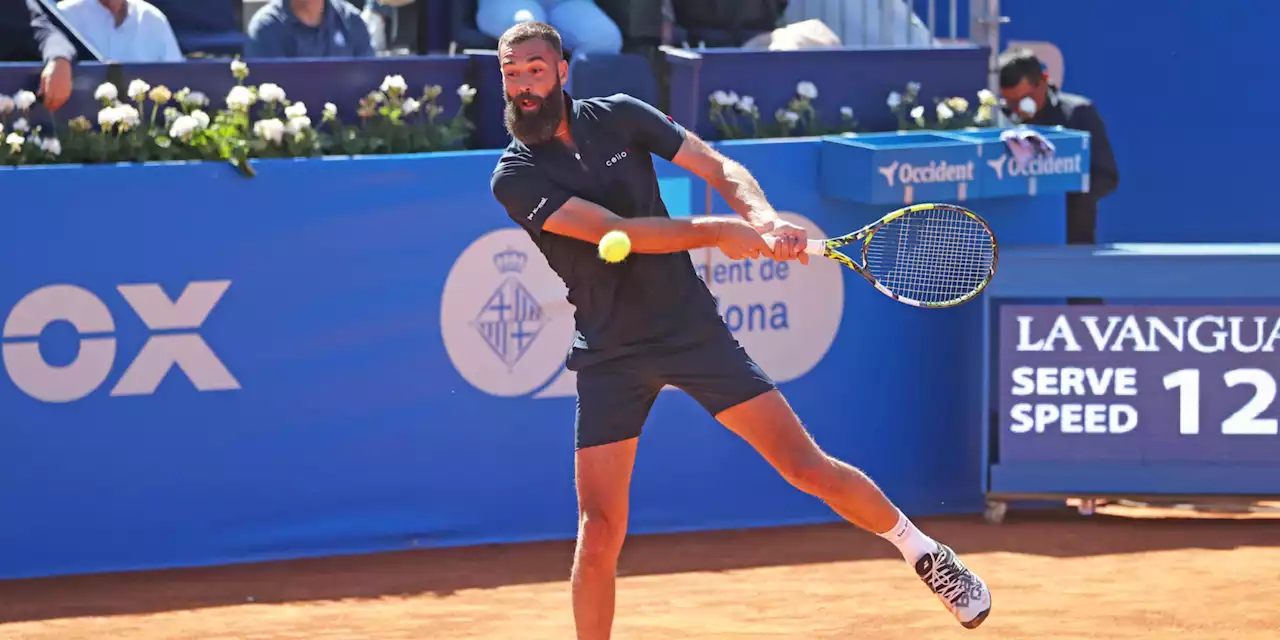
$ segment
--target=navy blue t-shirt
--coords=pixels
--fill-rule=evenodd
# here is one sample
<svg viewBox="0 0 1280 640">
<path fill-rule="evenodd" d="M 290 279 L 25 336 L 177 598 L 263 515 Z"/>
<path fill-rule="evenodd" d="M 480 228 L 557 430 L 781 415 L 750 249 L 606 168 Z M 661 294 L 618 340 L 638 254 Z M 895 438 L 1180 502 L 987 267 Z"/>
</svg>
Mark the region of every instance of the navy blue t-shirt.
<svg viewBox="0 0 1280 640">
<path fill-rule="evenodd" d="M 695 270 L 688 252 L 665 254 L 631 254 L 623 263 L 608 264 L 598 258 L 596 244 L 541 231 L 544 221 L 574 196 L 595 203 L 624 218 L 670 217 L 662 200 L 651 153 L 671 161 L 685 140 L 685 129 L 654 107 L 625 94 L 576 101 L 566 94 L 572 139 L 578 148 L 576 154 L 558 139 L 529 147 L 513 139 L 491 177 L 492 192 L 514 221 L 526 229 L 549 263 L 568 287 L 568 300 L 574 305 L 577 333 L 566 364 L 574 371 L 598 362 L 651 349 L 693 344 L 723 326 L 714 298 Z"/>
</svg>

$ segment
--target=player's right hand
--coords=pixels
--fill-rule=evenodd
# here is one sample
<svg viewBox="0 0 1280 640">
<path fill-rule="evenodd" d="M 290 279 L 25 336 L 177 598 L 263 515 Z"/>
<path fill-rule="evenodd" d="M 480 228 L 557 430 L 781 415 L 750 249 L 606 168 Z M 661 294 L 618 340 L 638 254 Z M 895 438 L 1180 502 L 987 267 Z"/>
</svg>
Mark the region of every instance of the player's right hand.
<svg viewBox="0 0 1280 640">
<path fill-rule="evenodd" d="M 717 237 L 717 246 L 726 257 L 732 260 L 739 260 L 749 258 L 755 259 L 764 256 L 773 258 L 772 250 L 765 240 L 755 228 L 745 221 L 737 218 L 725 218 L 721 223 Z"/>
</svg>

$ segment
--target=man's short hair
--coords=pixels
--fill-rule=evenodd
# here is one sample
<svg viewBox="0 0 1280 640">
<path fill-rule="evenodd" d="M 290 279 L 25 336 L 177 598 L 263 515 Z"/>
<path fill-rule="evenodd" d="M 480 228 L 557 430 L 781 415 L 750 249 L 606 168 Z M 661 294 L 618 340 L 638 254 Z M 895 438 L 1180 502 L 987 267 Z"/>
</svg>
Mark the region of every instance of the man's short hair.
<svg viewBox="0 0 1280 640">
<path fill-rule="evenodd" d="M 562 39 L 557 30 L 548 24 L 534 21 L 528 21 L 515 24 L 502 34 L 498 44 L 499 48 L 506 46 L 515 45 L 530 40 L 539 39 L 551 46 L 558 56 L 563 57 Z"/>
<path fill-rule="evenodd" d="M 1037 56 L 1029 49 L 1020 48 L 1007 51 L 999 56 L 997 63 L 1000 87 L 1006 89 L 1019 85 L 1023 79 L 1034 85 L 1039 83 L 1043 79 L 1044 66 Z"/>
</svg>

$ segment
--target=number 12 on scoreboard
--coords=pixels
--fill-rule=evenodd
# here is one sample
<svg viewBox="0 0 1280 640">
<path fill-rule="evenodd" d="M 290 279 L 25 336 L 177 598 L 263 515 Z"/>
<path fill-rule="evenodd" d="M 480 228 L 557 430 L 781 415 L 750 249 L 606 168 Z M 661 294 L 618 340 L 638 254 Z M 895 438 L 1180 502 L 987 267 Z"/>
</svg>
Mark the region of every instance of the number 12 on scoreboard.
<svg viewBox="0 0 1280 640">
<path fill-rule="evenodd" d="M 1221 423 L 1221 432 L 1225 435 L 1277 435 L 1280 430 L 1277 419 L 1258 418 L 1261 414 L 1271 406 L 1277 395 L 1277 384 L 1275 379 L 1268 371 L 1256 368 L 1240 368 L 1226 371 L 1222 378 L 1228 388 L 1243 384 L 1253 386 L 1254 394 L 1246 403 Z M 1183 369 L 1166 374 L 1163 379 L 1166 390 L 1179 389 L 1179 434 L 1194 435 L 1200 433 L 1200 412 L 1201 377 L 1199 369 Z"/>
</svg>

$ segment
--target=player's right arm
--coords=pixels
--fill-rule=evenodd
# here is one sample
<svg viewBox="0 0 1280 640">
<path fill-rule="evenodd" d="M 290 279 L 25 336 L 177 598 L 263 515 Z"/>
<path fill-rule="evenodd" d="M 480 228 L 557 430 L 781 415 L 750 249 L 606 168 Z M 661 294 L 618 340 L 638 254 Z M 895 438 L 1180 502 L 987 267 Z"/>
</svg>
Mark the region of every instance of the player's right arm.
<svg viewBox="0 0 1280 640">
<path fill-rule="evenodd" d="M 630 237 L 632 252 L 654 254 L 673 253 L 706 247 L 717 246 L 730 259 L 757 258 L 762 253 L 768 255 L 769 249 L 759 234 L 744 220 L 732 217 L 646 218 L 623 218 L 601 206 L 570 194 L 539 175 L 535 168 L 526 164 L 505 164 L 496 171 L 491 180 L 491 188 L 495 197 L 506 209 L 511 218 L 536 235 L 551 233 L 595 244 L 610 230 L 621 230 Z"/>
</svg>

